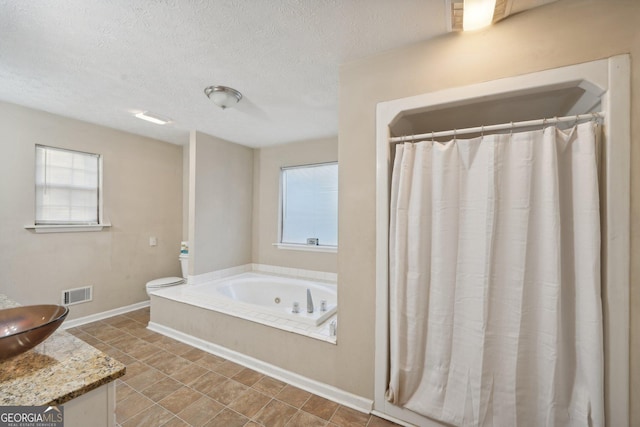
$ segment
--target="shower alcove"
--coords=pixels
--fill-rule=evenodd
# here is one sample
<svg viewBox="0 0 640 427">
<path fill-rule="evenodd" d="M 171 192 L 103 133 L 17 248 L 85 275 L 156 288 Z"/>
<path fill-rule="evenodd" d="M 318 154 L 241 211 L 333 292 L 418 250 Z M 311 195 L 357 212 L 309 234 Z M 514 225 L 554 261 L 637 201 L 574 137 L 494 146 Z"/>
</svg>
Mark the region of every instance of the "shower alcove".
<svg viewBox="0 0 640 427">
<path fill-rule="evenodd" d="M 603 112 L 603 134 L 600 157 L 601 253 L 601 276 L 604 331 L 605 413 L 606 425 L 629 426 L 629 298 L 630 144 L 630 63 L 627 54 L 606 59 L 430 93 L 379 103 L 377 110 L 377 187 L 376 227 L 377 234 L 375 382 L 374 413 L 404 424 L 435 427 L 442 424 L 386 401 L 385 394 L 389 379 L 389 331 L 388 252 L 390 176 L 394 150 L 390 138 L 499 124 L 598 112 Z M 466 133 L 463 138 L 478 136 Z"/>
</svg>

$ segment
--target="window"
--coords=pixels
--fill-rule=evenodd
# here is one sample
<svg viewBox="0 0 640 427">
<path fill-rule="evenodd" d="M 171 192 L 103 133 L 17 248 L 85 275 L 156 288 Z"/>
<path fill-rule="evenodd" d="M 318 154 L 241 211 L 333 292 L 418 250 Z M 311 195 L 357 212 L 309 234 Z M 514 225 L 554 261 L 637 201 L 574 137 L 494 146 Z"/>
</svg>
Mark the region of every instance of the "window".
<svg viewBox="0 0 640 427">
<path fill-rule="evenodd" d="M 338 194 L 338 163 L 325 163 L 321 164 L 282 168 L 281 177 L 281 233 L 280 244 L 312 244 L 324 246 L 337 246 L 337 216 Z M 311 243 L 306 239 L 317 239 L 316 243 Z"/>
<path fill-rule="evenodd" d="M 36 145 L 35 184 L 36 203 L 35 210 L 35 225 L 100 225 L 100 205 L 101 159 L 100 155 L 50 147 L 40 145 Z"/>
</svg>

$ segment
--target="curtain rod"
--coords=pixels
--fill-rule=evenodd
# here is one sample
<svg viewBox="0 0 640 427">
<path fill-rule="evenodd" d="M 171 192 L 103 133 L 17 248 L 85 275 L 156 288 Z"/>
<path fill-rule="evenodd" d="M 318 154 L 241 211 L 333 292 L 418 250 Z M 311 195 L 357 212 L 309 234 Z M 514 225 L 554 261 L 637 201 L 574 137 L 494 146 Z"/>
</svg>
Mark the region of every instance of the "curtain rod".
<svg viewBox="0 0 640 427">
<path fill-rule="evenodd" d="M 596 112 L 592 113 L 570 116 L 549 118 L 492 125 L 468 128 L 452 130 L 425 133 L 423 134 L 394 137 L 390 138 L 390 143 L 398 143 L 409 142 L 421 139 L 431 139 L 439 137 L 454 136 L 472 133 L 483 133 L 489 131 L 494 131 L 519 128 L 524 127 L 538 126 L 563 122 L 578 121 L 588 119 L 596 119 L 605 117 L 605 112 Z"/>
</svg>

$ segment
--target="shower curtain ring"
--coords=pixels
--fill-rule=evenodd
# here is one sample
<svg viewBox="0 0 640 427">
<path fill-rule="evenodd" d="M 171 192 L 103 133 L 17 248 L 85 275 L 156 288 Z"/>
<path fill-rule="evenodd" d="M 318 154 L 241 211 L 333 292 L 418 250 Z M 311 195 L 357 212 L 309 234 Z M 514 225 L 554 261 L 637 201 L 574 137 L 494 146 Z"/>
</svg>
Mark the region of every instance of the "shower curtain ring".
<svg viewBox="0 0 640 427">
<path fill-rule="evenodd" d="M 432 131 L 431 134 L 431 141 L 433 144 L 434 140 L 434 131 Z"/>
<path fill-rule="evenodd" d="M 481 138 L 484 137 L 484 125 L 481 125 Z"/>
</svg>

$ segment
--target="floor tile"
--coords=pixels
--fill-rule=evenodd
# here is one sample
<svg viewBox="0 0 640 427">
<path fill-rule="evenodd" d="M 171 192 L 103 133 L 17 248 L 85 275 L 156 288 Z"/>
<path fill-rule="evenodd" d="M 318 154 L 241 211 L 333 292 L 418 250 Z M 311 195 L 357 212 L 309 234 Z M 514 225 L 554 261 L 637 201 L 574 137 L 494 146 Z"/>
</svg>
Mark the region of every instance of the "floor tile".
<svg viewBox="0 0 640 427">
<path fill-rule="evenodd" d="M 265 427 L 284 427 L 286 424 L 298 411 L 297 409 L 280 401 L 273 399 L 253 418 Z"/>
<path fill-rule="evenodd" d="M 154 343 L 157 346 L 173 354 L 177 355 L 181 355 L 189 351 L 192 347 L 179 341 L 168 338 L 164 337 L 166 338 L 161 339 Z"/>
<path fill-rule="evenodd" d="M 144 372 L 126 381 L 128 385 L 138 391 L 141 391 L 161 380 L 162 380 L 168 377 L 156 369 L 150 368 Z"/>
<path fill-rule="evenodd" d="M 253 389 L 248 389 L 231 402 L 228 406 L 231 409 L 249 418 L 253 417 L 257 413 L 264 408 L 271 398 Z"/>
<path fill-rule="evenodd" d="M 229 378 L 231 378 L 237 374 L 245 368 L 242 366 L 233 362 L 227 360 L 222 363 L 217 365 L 213 368 L 211 370 L 216 372 Z"/>
<path fill-rule="evenodd" d="M 120 328 L 130 325 L 135 325 L 135 321 L 134 320 L 124 316 L 116 316 L 110 319 L 105 319 L 105 322 L 109 323 L 110 325 L 115 327 Z"/>
<path fill-rule="evenodd" d="M 106 352 L 109 349 L 113 348 L 108 344 L 101 341 L 99 341 L 94 344 L 91 345 L 102 352 Z"/>
<path fill-rule="evenodd" d="M 109 325 L 105 325 L 104 327 L 95 331 L 92 335 L 99 340 L 107 342 L 114 339 L 122 336 L 122 331 L 114 327 Z"/>
<path fill-rule="evenodd" d="M 298 411 L 290 420 L 286 425 L 288 427 L 323 427 L 327 425 L 327 421 L 322 419 L 303 411 Z"/>
<path fill-rule="evenodd" d="M 142 329 L 146 329 L 146 323 L 137 322 L 129 323 L 128 323 L 118 327 L 118 328 L 127 332 L 130 333 L 133 331 L 137 331 Z"/>
<path fill-rule="evenodd" d="M 152 406 L 155 403 L 141 394 L 136 392 L 120 402 L 116 406 L 116 421 L 122 425 L 125 422 L 130 418 L 148 408 Z"/>
<path fill-rule="evenodd" d="M 225 407 L 213 420 L 206 424 L 206 427 L 241 427 L 245 425 L 249 420 L 249 419 Z"/>
<path fill-rule="evenodd" d="M 207 371 L 205 374 L 197 378 L 190 386 L 194 389 L 204 394 L 209 394 L 218 386 L 222 383 L 226 381 L 225 377 L 210 371 Z"/>
<path fill-rule="evenodd" d="M 249 368 L 245 368 L 232 377 L 232 379 L 250 387 L 254 385 L 257 382 L 265 376 L 260 373 Z"/>
<path fill-rule="evenodd" d="M 311 396 L 311 393 L 305 391 L 291 385 L 286 385 L 276 396 L 277 399 L 289 404 L 297 408 L 301 408 Z"/>
<path fill-rule="evenodd" d="M 88 333 L 83 332 L 76 335 L 77 338 L 81 339 L 89 344 L 93 346 L 94 345 L 101 342 L 101 341 L 96 338 Z"/>
<path fill-rule="evenodd" d="M 339 407 L 331 418 L 331 423 L 335 424 L 341 427 L 366 427 L 370 419 L 370 415 L 343 406 L 339 406 Z"/>
<path fill-rule="evenodd" d="M 102 351 L 120 362 L 128 366 L 130 364 L 137 360 L 136 359 L 113 347 L 109 346 L 107 349 L 103 350 Z"/>
<path fill-rule="evenodd" d="M 156 342 L 162 338 L 161 334 L 155 332 L 149 331 L 151 333 L 143 335 L 140 338 L 147 342 L 152 343 L 152 344 Z"/>
<path fill-rule="evenodd" d="M 163 399 L 168 396 L 182 387 L 181 383 L 169 377 L 165 377 L 165 378 L 153 384 L 141 391 L 141 393 L 155 402 L 157 402 Z"/>
<path fill-rule="evenodd" d="M 126 382 L 138 375 L 142 373 L 147 371 L 151 367 L 141 362 L 135 361 L 127 365 L 126 366 L 126 370 L 125 374 L 121 379 Z"/>
<path fill-rule="evenodd" d="M 188 423 L 181 419 L 176 416 L 175 416 L 166 423 L 161 426 L 163 427 L 190 427 Z"/>
<path fill-rule="evenodd" d="M 166 374 L 170 375 L 190 365 L 191 362 L 163 350 L 160 350 L 153 355 L 145 359 L 144 362 Z"/>
<path fill-rule="evenodd" d="M 190 388 L 184 386 L 157 402 L 162 406 L 175 414 L 177 414 L 186 408 L 190 404 L 202 397 L 202 394 Z"/>
<path fill-rule="evenodd" d="M 128 334 L 124 334 L 120 337 L 110 341 L 108 343 L 119 350 L 125 353 L 128 353 L 136 348 L 143 340 Z"/>
<path fill-rule="evenodd" d="M 277 395 L 286 385 L 286 383 L 267 376 L 265 376 L 252 386 L 255 389 L 265 394 L 273 397 Z"/>
<path fill-rule="evenodd" d="M 127 332 L 131 335 L 135 336 L 146 341 L 150 341 L 146 339 L 150 337 L 155 337 L 155 341 L 156 341 L 160 338 L 160 334 L 158 334 L 154 332 L 147 329 L 145 325 L 140 326 L 142 327 L 136 328 L 131 328 L 127 329 Z"/>
<path fill-rule="evenodd" d="M 212 370 L 226 361 L 227 360 L 211 354 L 207 354 L 197 360 L 196 363 L 200 365 L 207 369 Z"/>
<path fill-rule="evenodd" d="M 117 381 L 116 379 L 116 403 L 117 403 L 125 399 L 135 393 L 136 391 L 124 382 L 118 379 Z"/>
<path fill-rule="evenodd" d="M 121 427 L 157 427 L 162 425 L 169 421 L 174 415 L 165 409 L 157 405 L 152 405 L 152 406 L 139 413 L 123 423 Z"/>
<path fill-rule="evenodd" d="M 136 343 L 136 347 L 127 352 L 128 355 L 134 358 L 139 360 L 143 360 L 151 356 L 159 351 L 158 347 L 141 339 Z"/>
<path fill-rule="evenodd" d="M 145 324 L 148 322 L 149 318 L 149 311 L 142 309 L 144 310 L 139 310 L 132 312 L 126 314 L 127 317 L 137 321 Z"/>
<path fill-rule="evenodd" d="M 302 407 L 301 409 L 316 416 L 329 421 L 338 408 L 338 404 L 329 400 L 316 395 L 312 395 L 308 400 Z"/>
<path fill-rule="evenodd" d="M 78 327 L 71 327 L 73 328 L 69 328 L 65 329 L 65 331 L 75 336 L 86 334 L 83 330 Z"/>
<path fill-rule="evenodd" d="M 197 348 L 195 348 L 191 347 L 188 351 L 181 355 L 184 358 L 192 362 L 195 362 L 200 359 L 209 354 L 209 353 L 206 352 Z"/>
<path fill-rule="evenodd" d="M 107 319 L 106 319 L 102 321 L 98 321 L 83 325 L 79 326 L 79 330 L 80 329 L 85 332 L 92 335 L 102 329 L 107 325 L 109 325 L 110 324 L 106 321 L 110 319 Z M 111 319 L 116 319 L 114 318 L 116 317 L 112 318 Z"/>
<path fill-rule="evenodd" d="M 369 427 L 395 427 L 400 425 L 398 424 L 372 415 L 368 425 L 366 426 Z"/>
<path fill-rule="evenodd" d="M 200 399 L 192 403 L 177 415 L 191 426 L 201 427 L 209 422 L 224 409 L 223 405 L 203 395 Z"/>
<path fill-rule="evenodd" d="M 238 397 L 248 389 L 248 387 L 233 380 L 226 380 L 226 381 L 218 385 L 212 390 L 207 394 L 214 399 L 223 404 L 227 405 Z"/>
<path fill-rule="evenodd" d="M 190 385 L 197 381 L 199 377 L 210 371 L 192 362 L 191 364 L 183 368 L 178 371 L 171 374 L 171 377 L 187 385 Z"/>
</svg>

